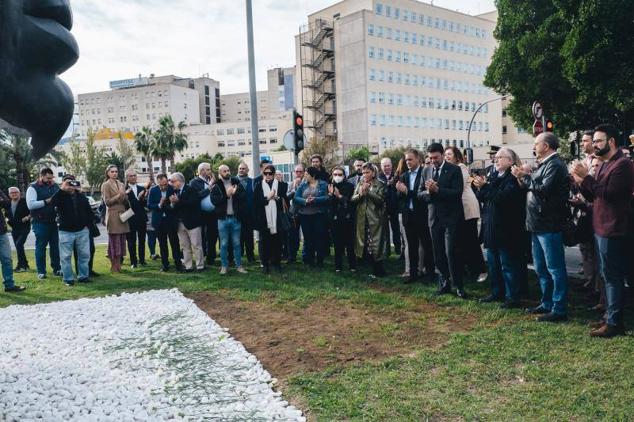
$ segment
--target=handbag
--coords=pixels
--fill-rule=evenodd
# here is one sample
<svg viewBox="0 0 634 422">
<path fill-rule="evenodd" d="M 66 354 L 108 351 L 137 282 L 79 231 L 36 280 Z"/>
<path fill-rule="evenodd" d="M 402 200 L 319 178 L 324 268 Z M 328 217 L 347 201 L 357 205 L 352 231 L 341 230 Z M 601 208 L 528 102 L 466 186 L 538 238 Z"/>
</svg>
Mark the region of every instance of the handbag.
<svg viewBox="0 0 634 422">
<path fill-rule="evenodd" d="M 288 209 L 286 202 L 283 198 L 282 200 L 282 212 L 277 214 L 277 223 L 278 231 L 286 232 L 291 229 L 291 221 L 289 220 Z"/>
<path fill-rule="evenodd" d="M 123 223 L 127 222 L 130 218 L 132 218 L 135 214 L 132 208 L 128 208 L 126 211 L 120 214 L 119 215 L 120 221 Z"/>
<path fill-rule="evenodd" d="M 93 222 L 89 227 L 90 236 L 93 238 L 96 238 L 100 236 L 101 234 L 99 229 L 95 223 Z"/>
</svg>

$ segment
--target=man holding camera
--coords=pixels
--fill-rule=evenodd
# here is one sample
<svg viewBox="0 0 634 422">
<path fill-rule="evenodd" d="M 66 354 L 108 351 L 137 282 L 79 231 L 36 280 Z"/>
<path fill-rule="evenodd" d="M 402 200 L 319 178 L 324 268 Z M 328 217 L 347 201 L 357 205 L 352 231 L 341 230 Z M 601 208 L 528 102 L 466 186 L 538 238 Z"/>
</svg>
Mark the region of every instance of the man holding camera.
<svg viewBox="0 0 634 422">
<path fill-rule="evenodd" d="M 63 280 L 67 286 L 72 286 L 74 282 L 74 275 L 71 257 L 75 247 L 77 251 L 78 267 L 78 282 L 84 283 L 89 281 L 90 239 L 90 232 L 89 228 L 94 218 L 88 199 L 81 190 L 80 182 L 76 180 L 75 176 L 68 174 L 63 177 L 63 181 L 60 190 L 50 198 L 50 204 L 56 207 L 59 225 L 59 236 L 60 258 Z"/>
</svg>

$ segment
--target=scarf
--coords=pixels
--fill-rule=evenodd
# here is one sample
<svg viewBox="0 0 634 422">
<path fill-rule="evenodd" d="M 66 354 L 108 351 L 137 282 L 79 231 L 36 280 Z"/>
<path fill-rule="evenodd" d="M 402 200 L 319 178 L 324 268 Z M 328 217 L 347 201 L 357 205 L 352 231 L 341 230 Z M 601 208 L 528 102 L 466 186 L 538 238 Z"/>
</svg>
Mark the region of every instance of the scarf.
<svg viewBox="0 0 634 422">
<path fill-rule="evenodd" d="M 276 201 L 272 199 L 268 201 L 268 203 L 265 207 L 265 213 L 266 217 L 267 225 L 271 234 L 273 235 L 277 233 L 277 205 Z M 272 190 L 278 191 L 278 181 L 274 179 L 271 188 L 266 181 L 262 181 L 263 194 L 265 199 L 269 196 Z"/>
</svg>

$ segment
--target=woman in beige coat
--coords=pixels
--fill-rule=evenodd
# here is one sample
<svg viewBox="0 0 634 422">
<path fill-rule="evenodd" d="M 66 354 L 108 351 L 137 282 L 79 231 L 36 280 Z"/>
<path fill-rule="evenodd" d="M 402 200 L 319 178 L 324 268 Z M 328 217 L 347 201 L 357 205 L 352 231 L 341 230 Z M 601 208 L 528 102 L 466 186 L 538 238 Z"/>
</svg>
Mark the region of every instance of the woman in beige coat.
<svg viewBox="0 0 634 422">
<path fill-rule="evenodd" d="M 461 152 L 458 148 L 452 146 L 445 149 L 445 160 L 460 167 L 463 176 L 464 188 L 462 198 L 464 213 L 464 220 L 458 230 L 457 245 L 461 252 L 457 255 L 462 257 L 463 264 L 461 270 L 466 266 L 472 276 L 477 276 L 477 282 L 482 282 L 487 278 L 485 263 L 479 240 L 478 231 L 478 221 L 480 218 L 480 205 L 471 185 L 471 177 Z"/>
<path fill-rule="evenodd" d="M 118 180 L 118 168 L 114 165 L 109 165 L 106 170 L 106 180 L 102 185 L 101 190 L 102 198 L 106 205 L 106 228 L 109 236 L 108 247 L 108 256 L 111 262 L 111 272 L 120 272 L 122 257 L 125 256 L 126 244 L 126 235 L 130 230 L 127 222 L 122 222 L 119 215 L 126 211 L 128 204 L 128 199 L 124 184 Z"/>
</svg>

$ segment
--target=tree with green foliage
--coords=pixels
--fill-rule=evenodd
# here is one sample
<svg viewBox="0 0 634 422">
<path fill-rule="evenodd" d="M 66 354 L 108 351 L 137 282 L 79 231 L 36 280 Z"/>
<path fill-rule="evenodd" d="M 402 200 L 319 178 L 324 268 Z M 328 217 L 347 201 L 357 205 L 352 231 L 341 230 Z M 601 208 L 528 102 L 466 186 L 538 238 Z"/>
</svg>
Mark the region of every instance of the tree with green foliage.
<svg viewBox="0 0 634 422">
<path fill-rule="evenodd" d="M 239 157 L 235 156 L 230 156 L 219 161 L 212 161 L 212 169 L 217 175 L 218 169 L 221 165 L 227 165 L 230 169 L 232 175 L 236 175 L 238 168 L 240 164 L 243 160 Z"/>
<path fill-rule="evenodd" d="M 93 196 L 95 192 L 100 190 L 101 185 L 105 179 L 105 170 L 108 164 L 107 157 L 104 149 L 95 143 L 95 136 L 93 132 L 89 130 L 85 147 L 86 161 L 86 166 L 85 177 L 90 189 L 91 196 Z"/>
<path fill-rule="evenodd" d="M 121 162 L 120 175 L 122 172 L 125 179 L 125 172 L 129 169 L 133 167 L 136 161 L 136 152 L 134 147 L 131 142 L 124 138 L 123 134 L 119 131 L 118 137 L 117 150 L 116 152 Z"/>
<path fill-rule="evenodd" d="M 177 152 L 181 152 L 186 149 L 188 145 L 187 140 L 187 135 L 182 132 L 186 125 L 184 120 L 176 124 L 171 116 L 169 115 L 162 117 L 159 121 L 159 127 L 155 134 L 155 156 L 161 160 L 161 169 L 163 173 L 168 173 L 166 162 L 168 159 L 174 168 L 174 159 Z"/>
<path fill-rule="evenodd" d="M 386 158 L 390 158 L 395 171 L 399 161 L 404 157 L 405 151 L 409 148 L 403 146 L 401 147 L 394 148 L 385 150 L 374 160 L 373 160 L 376 164 L 380 164 L 381 159 Z"/>
<path fill-rule="evenodd" d="M 68 151 L 63 154 L 61 162 L 67 172 L 74 175 L 80 180 L 84 175 L 86 170 L 87 162 L 85 153 L 82 149 L 81 144 L 75 137 L 69 143 Z"/>
<path fill-rule="evenodd" d="M 321 139 L 316 137 L 311 138 L 306 147 L 300 154 L 300 162 L 306 166 L 310 166 L 310 157 L 315 154 L 322 156 L 325 168 L 329 171 L 333 166 L 340 164 L 340 160 L 338 153 L 339 145 L 336 138 L 331 136 L 327 136 Z"/>
<path fill-rule="evenodd" d="M 182 173 L 187 181 L 191 180 L 197 175 L 197 171 L 198 167 L 201 163 L 206 162 L 213 166 L 214 159 L 207 153 L 203 154 L 194 158 L 189 158 L 175 165 L 175 171 Z"/>
<path fill-rule="evenodd" d="M 148 164 L 148 171 L 149 179 L 153 181 L 154 179 L 154 171 L 153 164 L 155 148 L 156 146 L 155 135 L 151 128 L 144 126 L 141 130 L 135 134 L 135 147 L 138 153 L 142 154 Z"/>
<path fill-rule="evenodd" d="M 541 102 L 548 117 L 553 120 L 557 132 L 563 136 L 575 130 L 591 127 L 601 122 L 612 123 L 629 134 L 634 125 L 634 53 L 632 55 L 634 10 L 631 0 L 532 0 L 519 2 L 514 0 L 496 0 L 499 15 L 494 35 L 499 42 L 485 77 L 485 85 L 504 95 L 509 94 L 513 96 L 507 111 L 520 127 L 531 129 L 533 121 L 531 106 L 536 99 Z"/>
<path fill-rule="evenodd" d="M 370 152 L 368 147 L 364 145 L 360 147 L 350 149 L 346 155 L 345 161 L 350 165 L 356 160 L 363 160 L 367 162 L 370 160 Z"/>
</svg>

